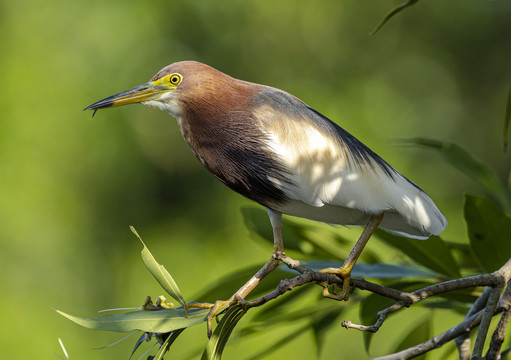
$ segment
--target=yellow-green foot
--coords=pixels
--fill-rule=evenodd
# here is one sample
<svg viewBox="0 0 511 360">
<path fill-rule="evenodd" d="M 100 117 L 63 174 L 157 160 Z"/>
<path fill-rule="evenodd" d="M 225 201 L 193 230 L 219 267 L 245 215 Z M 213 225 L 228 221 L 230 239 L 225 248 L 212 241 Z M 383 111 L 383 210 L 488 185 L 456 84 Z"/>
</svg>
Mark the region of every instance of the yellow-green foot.
<svg viewBox="0 0 511 360">
<path fill-rule="evenodd" d="M 339 268 L 327 268 L 318 270 L 318 272 L 328 274 L 337 275 L 343 279 L 343 285 L 341 293 L 337 293 L 332 285 L 332 289 L 331 291 L 327 285 L 323 285 L 323 293 L 322 293 L 324 297 L 334 299 L 340 301 L 346 301 L 349 299 L 350 291 L 351 269 L 346 268 L 343 267 Z"/>
</svg>

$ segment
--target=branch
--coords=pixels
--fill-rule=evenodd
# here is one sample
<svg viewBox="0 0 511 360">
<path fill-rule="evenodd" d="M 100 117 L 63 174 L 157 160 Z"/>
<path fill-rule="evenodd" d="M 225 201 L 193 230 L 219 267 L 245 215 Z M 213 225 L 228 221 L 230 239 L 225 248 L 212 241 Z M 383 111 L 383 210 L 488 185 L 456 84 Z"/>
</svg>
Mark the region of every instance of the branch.
<svg viewBox="0 0 511 360">
<path fill-rule="evenodd" d="M 508 282 L 508 285 L 500 301 L 499 306 L 504 309 L 503 314 L 498 324 L 496 329 L 493 334 L 489 349 L 485 356 L 486 360 L 493 360 L 499 359 L 500 351 L 503 342 L 505 338 L 506 330 L 510 320 L 511 316 L 511 282 Z"/>
<path fill-rule="evenodd" d="M 402 292 L 401 298 L 407 299 L 407 301 L 399 301 L 387 308 L 377 313 L 377 320 L 375 324 L 369 326 L 354 324 L 349 321 L 343 321 L 342 326 L 348 329 L 356 329 L 362 331 L 377 332 L 387 317 L 389 315 L 403 308 L 435 295 L 437 295 L 456 290 L 481 286 L 494 286 L 496 282 L 495 278 L 493 274 L 483 274 L 444 282 L 426 287 L 415 291 L 411 293 Z"/>
<path fill-rule="evenodd" d="M 469 360 L 471 351 L 471 341 L 468 333 L 464 333 L 456 338 L 454 340 L 458 349 L 459 357 L 460 360 Z M 478 297 L 474 303 L 465 316 L 465 320 L 467 319 L 485 307 L 489 296 L 491 292 L 491 287 L 486 287 L 482 294 Z"/>
<path fill-rule="evenodd" d="M 348 329 L 356 329 L 362 331 L 377 332 L 387 317 L 391 314 L 401 309 L 433 296 L 456 290 L 482 286 L 486 287 L 482 294 L 475 302 L 461 323 L 423 343 L 397 353 L 378 358 L 384 360 L 409 359 L 439 347 L 448 342 L 456 339 L 461 359 L 469 359 L 470 341 L 468 335 L 476 326 L 480 325 L 480 330 L 474 348 L 474 359 L 480 358 L 486 337 L 492 317 L 500 312 L 504 313 L 501 318 L 498 326 L 493 335 L 491 344 L 488 354 L 497 358 L 508 325 L 511 317 L 511 285 L 505 290 L 503 297 L 499 299 L 505 284 L 511 281 L 511 259 L 495 273 L 472 276 L 443 282 L 411 292 L 404 292 L 377 284 L 361 279 L 351 279 L 351 285 L 362 290 L 366 290 L 396 300 L 394 304 L 377 313 L 377 322 L 370 326 L 354 324 L 349 321 L 343 321 L 341 325 Z M 324 288 L 330 284 L 334 284 L 342 287 L 343 279 L 334 275 L 316 272 L 304 266 L 299 262 L 282 253 L 275 253 L 275 258 L 301 274 L 293 278 L 281 280 L 276 289 L 266 295 L 250 301 L 239 299 L 242 304 L 247 308 L 260 306 L 299 286 L 314 282 Z"/>
<path fill-rule="evenodd" d="M 255 307 L 260 306 L 271 300 L 276 298 L 296 287 L 301 286 L 305 284 L 314 282 L 324 286 L 328 284 L 335 284 L 342 288 L 343 283 L 343 279 L 335 275 L 320 273 L 301 265 L 300 262 L 289 257 L 283 253 L 277 253 L 275 257 L 292 269 L 302 274 L 292 279 L 285 279 L 281 281 L 275 290 L 259 298 L 243 302 L 246 307 Z M 377 294 L 407 303 L 412 303 L 407 294 L 403 292 L 361 279 L 350 279 L 353 286 L 363 290 L 370 291 Z"/>
<path fill-rule="evenodd" d="M 503 311 L 505 311 L 494 334 L 492 343 L 488 352 L 497 359 L 499 355 L 500 346 L 504 339 L 506 329 L 509 322 L 509 314 L 511 307 L 511 291 L 509 285 L 498 303 L 497 301 L 505 283 L 510 283 L 511 271 L 511 258 L 497 271 L 489 275 L 495 278 L 495 285 L 491 288 L 486 289 L 469 311 L 464 321 L 445 332 L 427 341 L 397 353 L 378 358 L 378 360 L 388 360 L 407 359 L 412 358 L 439 347 L 451 340 L 468 336 L 471 330 L 483 321 L 491 321 L 491 317 Z M 482 350 L 489 325 L 484 329 L 482 323 L 474 348 L 472 359 L 481 359 Z M 467 353 L 465 349 L 460 354 L 460 359 L 467 359 Z"/>
<path fill-rule="evenodd" d="M 488 299 L 488 301 L 484 310 L 483 315 L 479 329 L 474 346 L 473 354 L 472 355 L 472 359 L 480 359 L 482 356 L 483 349 L 486 338 L 490 325 L 492 318 L 495 314 L 498 302 L 503 290 L 504 284 L 503 283 L 496 286 L 492 289 Z M 497 279 L 502 280 L 500 277 Z"/>
<path fill-rule="evenodd" d="M 351 283 L 354 287 L 381 295 L 382 296 L 390 298 L 407 303 L 411 303 L 412 299 L 410 298 L 410 294 L 361 279 L 351 279 Z M 343 279 L 335 275 L 320 273 L 312 270 L 300 264 L 300 262 L 289 257 L 283 253 L 278 254 L 278 259 L 285 264 L 291 269 L 297 271 L 302 274 L 310 272 L 314 274 L 314 280 L 321 283 L 334 284 L 339 285 L 341 288 L 343 284 Z"/>
<path fill-rule="evenodd" d="M 427 341 L 397 353 L 373 359 L 376 360 L 388 360 L 409 359 L 417 356 L 439 347 L 452 340 L 464 334 L 468 333 L 480 323 L 484 309 L 464 320 L 464 321 L 443 333 L 436 336 Z"/>
<path fill-rule="evenodd" d="M 487 307 L 480 310 L 476 313 L 464 319 L 464 321 L 443 333 L 438 335 L 427 341 L 397 353 L 373 359 L 374 360 L 388 360 L 409 359 L 420 355 L 439 347 L 452 340 L 460 337 L 464 335 L 468 335 L 471 331 L 473 329 L 480 324 L 482 319 L 486 312 Z M 509 316 L 511 307 L 508 302 L 507 310 L 499 306 L 494 312 L 492 316 L 504 311 L 504 313 L 499 324 L 503 323 L 503 327 L 497 327 L 500 344 L 503 342 L 507 323 L 504 326 L 504 321 L 501 321 L 508 312 L 507 321 L 509 321 Z M 509 285 L 504 296 L 508 296 L 507 300 L 510 301 L 509 296 L 511 292 Z M 499 347 L 495 353 L 498 355 Z M 487 360 L 491 359 L 487 357 Z"/>
<path fill-rule="evenodd" d="M 447 281 L 429 286 L 415 291 L 411 293 L 402 292 L 401 297 L 409 301 L 399 301 L 387 308 L 377 313 L 377 320 L 375 324 L 369 326 L 354 324 L 349 321 L 343 321 L 342 326 L 348 329 L 356 329 L 361 331 L 376 332 L 381 327 L 387 316 L 403 308 L 430 297 L 436 295 L 456 290 L 480 286 L 501 287 L 503 283 L 509 281 L 511 274 L 511 260 L 510 258 L 502 268 L 491 274 L 485 274 Z"/>
</svg>

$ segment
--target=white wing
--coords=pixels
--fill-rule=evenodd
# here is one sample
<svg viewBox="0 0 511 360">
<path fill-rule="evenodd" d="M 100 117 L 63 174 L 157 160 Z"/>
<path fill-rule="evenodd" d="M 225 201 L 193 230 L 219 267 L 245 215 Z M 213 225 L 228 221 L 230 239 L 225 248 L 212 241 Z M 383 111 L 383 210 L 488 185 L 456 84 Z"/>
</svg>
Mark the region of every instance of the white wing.
<svg viewBox="0 0 511 360">
<path fill-rule="evenodd" d="M 446 227 L 447 221 L 428 195 L 347 132 L 293 96 L 276 89 L 264 90 L 260 95 L 261 100 L 256 108 L 255 118 L 263 132 L 267 134 L 267 145 L 288 171 L 289 184 L 271 178 L 291 200 L 273 209 L 287 214 L 335 224 L 350 225 L 366 225 L 370 215 L 385 212 L 381 228 L 400 235 L 424 239 L 433 234 L 437 235 Z M 285 108 L 285 116 L 280 115 Z M 289 109 L 293 109 L 293 113 L 289 114 Z"/>
</svg>

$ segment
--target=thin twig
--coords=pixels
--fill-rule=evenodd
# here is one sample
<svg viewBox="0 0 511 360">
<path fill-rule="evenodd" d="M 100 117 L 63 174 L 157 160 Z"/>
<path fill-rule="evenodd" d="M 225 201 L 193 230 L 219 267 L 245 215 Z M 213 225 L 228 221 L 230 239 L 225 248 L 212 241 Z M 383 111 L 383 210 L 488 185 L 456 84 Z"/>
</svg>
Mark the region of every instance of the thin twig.
<svg viewBox="0 0 511 360">
<path fill-rule="evenodd" d="M 468 333 L 480 323 L 484 310 L 482 310 L 448 330 L 420 344 L 393 354 L 373 359 L 374 360 L 393 360 L 410 359 L 425 353 L 441 346 L 465 333 Z M 500 309 L 498 309 L 496 313 L 498 313 Z"/>
<path fill-rule="evenodd" d="M 483 286 L 487 287 L 483 293 L 476 301 L 461 323 L 423 343 L 397 353 L 378 358 L 384 360 L 408 359 L 419 355 L 441 346 L 447 342 L 458 338 L 464 348 L 471 346 L 466 341 L 464 337 L 483 321 L 481 328 L 486 327 L 486 332 L 493 315 L 504 311 L 498 328 L 494 334 L 496 341 L 492 341 L 497 352 L 501 348 L 499 342 L 503 337 L 511 316 L 511 290 L 506 289 L 505 298 L 498 302 L 500 295 L 505 284 L 511 277 L 511 258 L 500 270 L 490 274 L 485 274 L 447 281 L 422 288 L 413 292 L 404 292 L 373 283 L 362 279 L 352 279 L 350 284 L 357 288 L 370 291 L 374 293 L 394 299 L 397 302 L 377 313 L 377 322 L 369 326 L 354 324 L 349 321 L 343 321 L 342 326 L 363 331 L 376 332 L 382 325 L 388 315 L 432 296 L 460 289 Z M 275 258 L 301 274 L 293 278 L 282 280 L 275 290 L 259 298 L 241 303 L 248 308 L 260 306 L 299 286 L 314 282 L 322 286 L 328 284 L 343 285 L 343 279 L 334 275 L 316 272 L 304 266 L 299 262 L 282 253 L 276 253 Z M 463 349 L 460 353 L 460 358 L 465 360 L 467 351 Z M 484 343 L 485 335 L 479 335 L 481 340 L 475 344 Z"/>
<path fill-rule="evenodd" d="M 456 344 L 458 351 L 459 356 L 459 360 L 468 360 L 470 359 L 471 347 L 471 341 L 470 337 L 468 333 L 464 333 L 464 334 L 458 337 L 454 340 Z"/>
<path fill-rule="evenodd" d="M 349 321 L 343 321 L 342 326 L 348 329 L 356 329 L 361 331 L 376 332 L 382 325 L 388 315 L 401 309 L 432 296 L 456 290 L 481 286 L 487 286 L 494 287 L 501 286 L 503 279 L 507 282 L 511 276 L 511 258 L 497 271 L 491 274 L 485 274 L 447 281 L 429 286 L 415 291 L 411 293 L 403 293 L 402 296 L 410 300 L 406 302 L 399 301 L 387 308 L 377 313 L 377 320 L 375 324 L 369 326 L 354 324 Z"/>
<path fill-rule="evenodd" d="M 472 356 L 471 360 L 480 360 L 482 357 L 483 349 L 492 318 L 495 313 L 496 308 L 504 286 L 504 282 L 501 286 L 498 285 L 493 288 L 488 299 L 488 301 L 483 313 L 483 316 L 479 328 L 473 350 Z"/>
<path fill-rule="evenodd" d="M 499 302 L 499 307 L 504 310 L 501 318 L 492 336 L 492 341 L 491 339 L 490 346 L 485 357 L 486 360 L 495 360 L 499 359 L 500 351 L 503 342 L 505 338 L 507 326 L 508 326 L 511 316 L 511 282 L 508 282 L 508 285 L 506 289 Z"/>
<path fill-rule="evenodd" d="M 479 305 L 473 307 L 469 312 L 475 312 L 469 317 L 464 319 L 464 321 L 443 333 L 438 335 L 427 341 L 399 352 L 378 358 L 378 360 L 394 360 L 409 359 L 425 353 L 431 350 L 439 347 L 452 340 L 470 332 L 475 327 L 480 324 L 482 318 L 489 312 L 488 308 L 494 307 L 491 316 L 510 309 L 511 297 L 509 286 L 505 292 L 497 306 L 493 307 L 492 304 L 487 304 L 480 310 L 476 312 L 475 309 L 482 306 L 486 301 L 485 297 L 488 297 L 487 303 L 494 300 L 490 299 L 494 293 L 501 292 L 504 284 L 510 282 L 511 274 L 511 258 L 497 271 L 488 275 L 494 278 L 495 284 L 493 285 L 494 289 L 486 291 L 488 295 L 480 296 Z M 504 331 L 506 326 L 502 320 L 502 331 Z M 500 292 L 497 291 L 500 286 Z"/>
<path fill-rule="evenodd" d="M 457 347 L 460 360 L 469 360 L 471 351 L 471 340 L 468 332 L 467 332 L 454 339 Z M 465 316 L 465 320 L 485 307 L 489 296 L 491 292 L 491 287 L 486 287 L 483 292 L 476 300 Z"/>
<path fill-rule="evenodd" d="M 387 317 L 389 315 L 403 308 L 435 295 L 437 295 L 456 290 L 481 286 L 490 286 L 495 285 L 496 282 L 494 274 L 484 274 L 453 280 L 451 280 L 423 288 L 410 293 L 402 292 L 402 298 L 408 299 L 405 301 L 399 301 L 389 307 L 384 309 L 377 314 L 377 320 L 375 324 L 369 326 L 354 324 L 349 321 L 343 321 L 342 326 L 348 329 L 356 329 L 362 331 L 374 332 L 378 331 Z"/>
<path fill-rule="evenodd" d="M 511 260 L 510 258 L 502 268 L 492 274 L 495 277 L 496 283 L 488 299 L 488 300 L 477 336 L 474 346 L 472 357 L 473 360 L 478 360 L 482 358 L 483 349 L 484 345 L 491 321 L 497 307 L 499 299 L 500 298 L 505 285 L 509 280 L 511 273 L 510 266 Z"/>
</svg>

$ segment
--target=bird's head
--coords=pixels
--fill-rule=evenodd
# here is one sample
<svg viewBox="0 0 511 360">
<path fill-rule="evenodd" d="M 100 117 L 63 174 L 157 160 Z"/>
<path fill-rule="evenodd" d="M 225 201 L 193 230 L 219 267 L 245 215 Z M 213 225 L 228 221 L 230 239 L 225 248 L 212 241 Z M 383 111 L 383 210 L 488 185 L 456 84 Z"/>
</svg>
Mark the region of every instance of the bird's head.
<svg viewBox="0 0 511 360">
<path fill-rule="evenodd" d="M 139 103 L 166 111 L 178 119 L 187 104 L 194 99 L 214 91 L 214 89 L 222 88 L 222 84 L 229 83 L 236 80 L 209 66 L 195 61 L 182 61 L 170 65 L 162 69 L 148 82 L 130 89 L 108 97 L 93 104 L 83 110 L 95 110 L 121 106 L 135 103 Z"/>
</svg>

